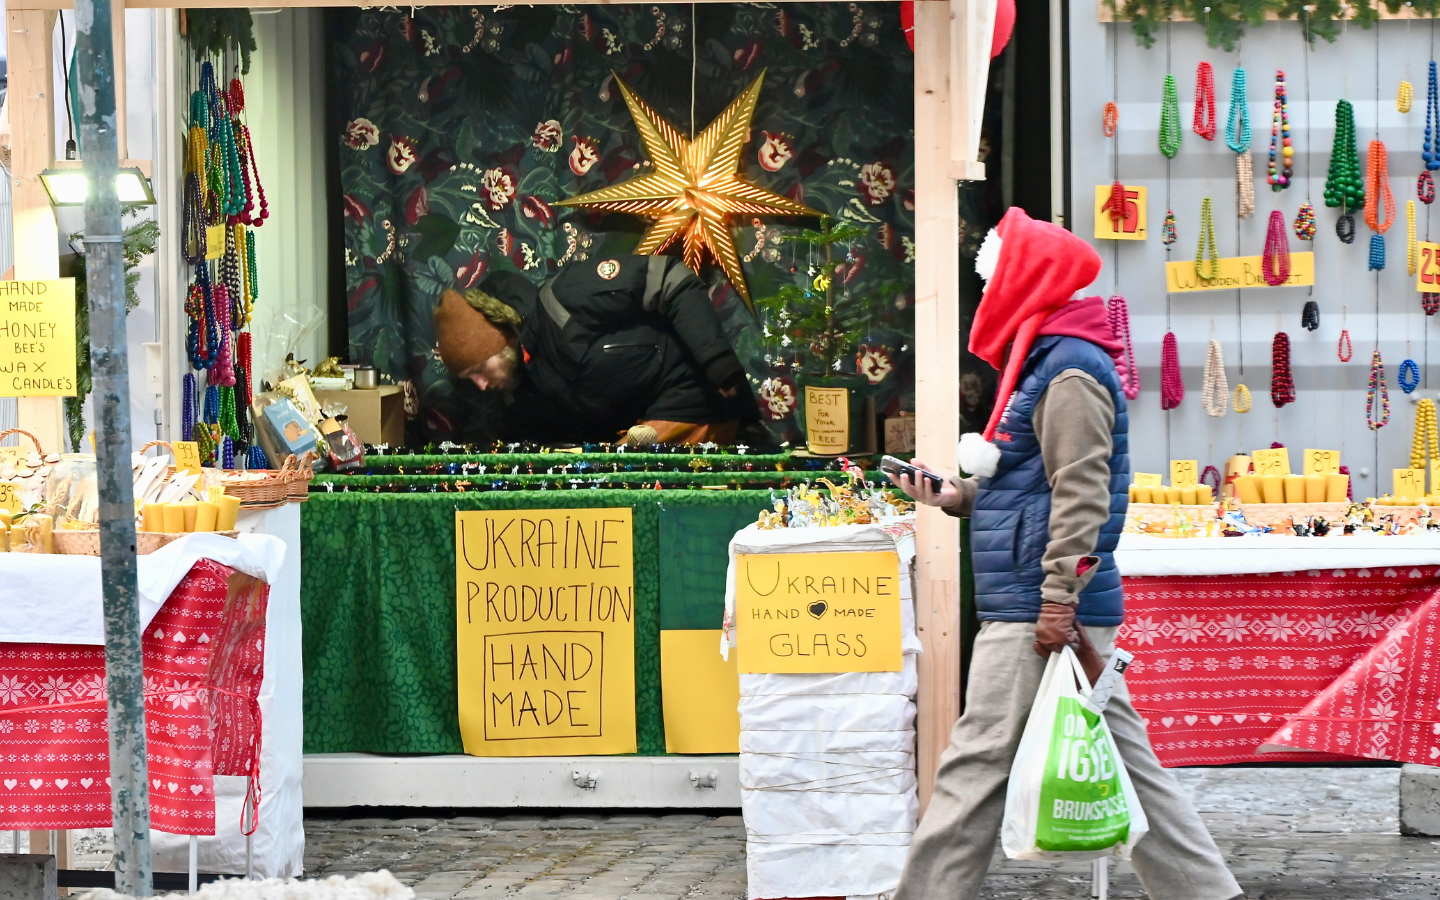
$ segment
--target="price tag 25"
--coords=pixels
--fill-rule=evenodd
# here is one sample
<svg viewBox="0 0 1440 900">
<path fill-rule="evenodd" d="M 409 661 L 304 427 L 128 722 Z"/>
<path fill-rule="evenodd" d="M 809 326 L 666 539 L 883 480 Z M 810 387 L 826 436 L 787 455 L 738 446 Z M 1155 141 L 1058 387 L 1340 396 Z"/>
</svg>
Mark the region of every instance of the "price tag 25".
<svg viewBox="0 0 1440 900">
<path fill-rule="evenodd" d="M 1331 450 L 1304 449 L 1304 475 L 1316 475 L 1339 474 L 1340 452 Z"/>
<path fill-rule="evenodd" d="M 193 441 L 177 441 L 171 443 L 175 453 L 175 464 L 177 471 L 197 474 L 201 473 L 201 463 L 198 450 L 198 443 Z"/>
<path fill-rule="evenodd" d="M 1178 488 L 1195 486 L 1198 481 L 1198 460 L 1172 460 L 1170 464 L 1171 476 L 1171 486 Z"/>
<path fill-rule="evenodd" d="M 1136 486 L 1150 488 L 1162 486 L 1162 476 L 1157 473 L 1140 473 L 1136 472 L 1134 476 L 1134 483 Z"/>
<path fill-rule="evenodd" d="M 1406 469 L 1393 469 L 1393 496 L 1400 499 L 1417 500 L 1425 496 L 1425 487 L 1424 483 L 1425 473 L 1423 469 L 1406 468 Z"/>
<path fill-rule="evenodd" d="M 1255 475 L 1263 476 L 1290 475 L 1291 471 L 1287 448 L 1268 449 L 1256 450 L 1252 454 Z"/>
<path fill-rule="evenodd" d="M 0 482 L 0 509 L 6 510 L 12 513 L 18 512 L 21 507 L 18 495 L 16 491 L 16 486 L 12 484 Z"/>
</svg>

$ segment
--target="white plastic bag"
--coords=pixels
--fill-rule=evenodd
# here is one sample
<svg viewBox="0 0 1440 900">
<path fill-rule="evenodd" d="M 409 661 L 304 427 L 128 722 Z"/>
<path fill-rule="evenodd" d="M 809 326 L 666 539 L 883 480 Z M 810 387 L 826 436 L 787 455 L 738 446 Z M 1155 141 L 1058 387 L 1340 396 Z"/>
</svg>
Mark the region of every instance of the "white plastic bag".
<svg viewBox="0 0 1440 900">
<path fill-rule="evenodd" d="M 1044 860 L 1084 859 L 1114 855 L 1128 860 L 1131 848 L 1148 832 L 1148 824 L 1101 712 L 1089 703 L 1090 685 L 1073 651 L 1069 647 L 1050 657 L 1012 767 L 1007 792 L 1002 844 L 1008 858 Z"/>
</svg>

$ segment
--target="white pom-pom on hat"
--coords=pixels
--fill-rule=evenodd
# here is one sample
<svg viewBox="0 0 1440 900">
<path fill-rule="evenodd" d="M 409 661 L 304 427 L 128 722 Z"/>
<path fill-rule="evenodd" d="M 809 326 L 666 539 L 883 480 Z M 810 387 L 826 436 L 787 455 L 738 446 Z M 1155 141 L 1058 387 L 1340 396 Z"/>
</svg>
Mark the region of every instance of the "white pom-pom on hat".
<svg viewBox="0 0 1440 900">
<path fill-rule="evenodd" d="M 977 253 L 975 264 L 975 272 L 988 283 L 992 278 L 998 263 L 1002 246 L 1002 240 L 997 230 L 992 228 L 985 237 Z"/>
<path fill-rule="evenodd" d="M 1000 449 L 991 442 L 985 440 L 982 434 L 977 432 L 963 434 L 958 449 L 957 458 L 960 469 L 967 474 L 983 477 L 992 477 L 997 469 L 1001 454 Z"/>
</svg>

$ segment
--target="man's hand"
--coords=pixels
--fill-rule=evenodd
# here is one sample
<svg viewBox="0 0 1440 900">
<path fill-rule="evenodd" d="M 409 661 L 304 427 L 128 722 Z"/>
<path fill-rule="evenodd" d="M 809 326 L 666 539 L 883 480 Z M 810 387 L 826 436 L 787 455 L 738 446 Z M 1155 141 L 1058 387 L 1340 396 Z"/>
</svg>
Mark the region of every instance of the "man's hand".
<svg viewBox="0 0 1440 900">
<path fill-rule="evenodd" d="M 738 390 L 738 386 L 733 386 L 729 388 L 721 388 L 717 390 L 721 398 L 732 399 L 737 396 Z"/>
<path fill-rule="evenodd" d="M 944 508 L 953 508 L 961 502 L 960 490 L 947 479 L 942 478 L 942 486 L 938 491 L 934 489 L 930 480 L 923 477 L 912 477 L 906 473 L 898 476 L 887 475 L 903 492 L 921 504 Z M 911 464 L 924 471 L 939 474 L 919 460 L 911 458 Z"/>
<path fill-rule="evenodd" d="M 1036 626 L 1035 652 L 1043 658 L 1048 658 L 1050 654 L 1060 652 L 1067 646 L 1074 646 L 1080 642 L 1075 622 L 1075 606 L 1047 601 L 1042 606 Z"/>
<path fill-rule="evenodd" d="M 1075 649 L 1076 655 L 1086 676 L 1092 687 L 1096 684 L 1099 678 L 1106 668 L 1106 663 L 1091 641 L 1085 629 L 1077 626 L 1075 630 L 1078 638 L 1078 644 Z"/>
</svg>

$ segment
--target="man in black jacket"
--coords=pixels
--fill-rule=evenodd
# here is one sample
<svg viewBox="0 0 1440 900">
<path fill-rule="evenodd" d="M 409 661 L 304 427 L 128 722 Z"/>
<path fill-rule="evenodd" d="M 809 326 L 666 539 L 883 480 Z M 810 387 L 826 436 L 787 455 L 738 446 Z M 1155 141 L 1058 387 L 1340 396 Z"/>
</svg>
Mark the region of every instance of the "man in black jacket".
<svg viewBox="0 0 1440 900">
<path fill-rule="evenodd" d="M 740 424 L 757 418 L 759 412 L 739 360 L 727 341 L 705 286 L 680 260 L 671 257 L 628 255 L 569 265 L 538 289 L 517 273 L 498 273 L 483 280 L 478 290 L 444 292 L 434 314 L 441 360 L 451 372 L 485 391 L 502 391 L 511 397 L 506 437 L 535 440 L 615 441 L 637 425 L 632 442 L 731 443 Z"/>
</svg>

